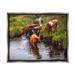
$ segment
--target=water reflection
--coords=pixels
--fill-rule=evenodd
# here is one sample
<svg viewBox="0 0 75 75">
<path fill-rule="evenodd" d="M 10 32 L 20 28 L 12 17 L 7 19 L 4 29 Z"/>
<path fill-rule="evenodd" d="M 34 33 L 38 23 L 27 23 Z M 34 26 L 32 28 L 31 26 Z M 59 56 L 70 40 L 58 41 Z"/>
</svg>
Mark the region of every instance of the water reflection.
<svg viewBox="0 0 75 75">
<path fill-rule="evenodd" d="M 17 38 L 13 40 L 10 41 L 10 46 L 9 51 L 10 49 L 9 53 L 10 51 L 9 56 L 10 60 L 36 60 L 34 56 L 33 58 L 33 56 L 30 52 L 30 47 L 28 41 L 25 36 L 20 37 L 22 38 Z M 39 43 L 38 45 L 40 53 L 41 57 L 42 56 L 41 60 L 46 60 L 59 59 L 64 59 L 64 55 L 62 52 L 60 56 L 54 56 L 53 58 L 49 56 L 49 47 L 45 46 L 45 44 L 43 43 Z"/>
</svg>

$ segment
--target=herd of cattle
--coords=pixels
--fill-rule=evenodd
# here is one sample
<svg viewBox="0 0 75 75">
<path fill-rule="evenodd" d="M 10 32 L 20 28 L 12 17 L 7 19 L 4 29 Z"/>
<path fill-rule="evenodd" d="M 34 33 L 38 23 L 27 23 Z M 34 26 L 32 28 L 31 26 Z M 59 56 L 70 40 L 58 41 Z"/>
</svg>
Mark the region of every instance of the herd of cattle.
<svg viewBox="0 0 75 75">
<path fill-rule="evenodd" d="M 41 55 L 39 54 L 39 50 L 37 46 L 37 44 L 43 40 L 41 34 L 40 36 L 40 31 L 42 27 L 42 24 L 36 23 L 35 24 L 28 26 L 28 27 L 25 32 L 27 34 L 25 34 L 27 38 L 29 40 L 30 50 L 31 54 L 32 53 L 35 58 L 36 56 L 36 59 L 41 59 Z M 58 20 L 57 19 L 53 19 L 49 21 L 46 26 L 46 30 L 51 31 L 49 30 L 56 29 L 57 29 L 58 25 L 57 22 L 58 24 Z"/>
</svg>

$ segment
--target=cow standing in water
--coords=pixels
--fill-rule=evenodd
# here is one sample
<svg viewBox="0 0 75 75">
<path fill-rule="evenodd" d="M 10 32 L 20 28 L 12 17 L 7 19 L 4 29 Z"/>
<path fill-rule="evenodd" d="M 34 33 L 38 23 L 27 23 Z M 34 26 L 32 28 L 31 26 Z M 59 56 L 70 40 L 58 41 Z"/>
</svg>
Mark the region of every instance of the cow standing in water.
<svg viewBox="0 0 75 75">
<path fill-rule="evenodd" d="M 39 53 L 39 50 L 37 46 L 38 42 L 40 42 L 40 36 L 39 35 L 41 27 L 42 26 L 36 24 L 34 25 L 29 27 L 26 32 L 26 37 L 28 38 L 30 47 L 30 53 L 34 54 L 32 55 L 34 56 L 38 59 L 42 58 L 41 57 Z"/>
<path fill-rule="evenodd" d="M 39 53 L 39 50 L 37 46 L 37 43 L 40 42 L 40 37 L 35 34 L 32 34 L 30 37 L 29 42 L 31 47 L 31 51 L 34 57 L 35 55 L 36 59 L 40 59 L 41 57 Z"/>
<path fill-rule="evenodd" d="M 36 58 L 36 59 L 40 59 L 41 57 L 39 53 L 39 50 L 37 46 L 38 42 L 40 42 L 40 35 L 39 37 L 41 26 L 42 28 L 41 21 L 41 17 L 39 16 L 37 16 L 35 20 L 35 23 L 33 25 L 29 26 L 29 27 L 26 32 L 26 36 L 28 37 L 30 46 L 31 47 L 30 50 L 30 54 L 32 51 L 33 56 L 37 57 Z"/>
</svg>

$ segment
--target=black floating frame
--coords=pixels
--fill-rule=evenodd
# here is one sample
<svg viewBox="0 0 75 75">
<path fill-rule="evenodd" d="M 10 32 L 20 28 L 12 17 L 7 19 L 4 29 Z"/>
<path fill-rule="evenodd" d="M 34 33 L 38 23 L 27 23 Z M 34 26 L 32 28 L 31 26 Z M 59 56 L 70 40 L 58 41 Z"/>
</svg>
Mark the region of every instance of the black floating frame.
<svg viewBox="0 0 75 75">
<path fill-rule="evenodd" d="M 9 50 L 10 52 L 9 48 L 9 44 L 10 46 L 9 41 L 10 41 L 9 38 L 9 33 L 11 32 L 7 31 L 7 36 L 8 40 L 7 38 L 8 48 L 7 61 L 8 62 L 68 62 L 69 61 L 68 58 L 68 43 L 69 45 L 68 41 L 68 37 L 69 39 L 68 34 L 68 25 L 69 13 L 60 13 L 62 12 L 58 13 L 59 12 L 53 13 L 49 13 L 51 12 L 45 13 L 35 13 L 29 12 L 31 13 L 27 12 L 29 13 L 21 13 L 15 12 L 17 13 L 12 12 L 11 14 L 11 12 L 7 12 L 7 16 L 8 26 L 9 26 L 9 19 L 10 15 L 66 15 L 67 19 L 66 26 L 67 31 L 66 29 L 67 33 L 66 36 L 67 34 L 67 40 L 66 38 L 67 42 L 67 48 L 65 53 L 66 59 L 64 60 L 57 59 L 49 60 L 10 60 L 9 57 L 9 52 L 10 54 Z M 9 27 L 8 28 L 9 31 Z"/>
</svg>

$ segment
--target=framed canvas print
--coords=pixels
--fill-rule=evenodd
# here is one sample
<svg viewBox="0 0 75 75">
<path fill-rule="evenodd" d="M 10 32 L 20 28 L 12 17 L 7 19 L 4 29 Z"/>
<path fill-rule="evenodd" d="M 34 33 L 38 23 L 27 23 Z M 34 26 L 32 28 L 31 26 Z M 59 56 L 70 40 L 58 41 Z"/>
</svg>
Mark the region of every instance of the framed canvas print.
<svg viewBox="0 0 75 75">
<path fill-rule="evenodd" d="M 67 63 L 68 59 L 68 13 L 7 13 L 8 19 L 8 62 L 11 61 L 11 62 L 14 61 L 25 61 L 29 62 L 34 61 L 32 62 L 37 61 L 66 61 Z"/>
</svg>

